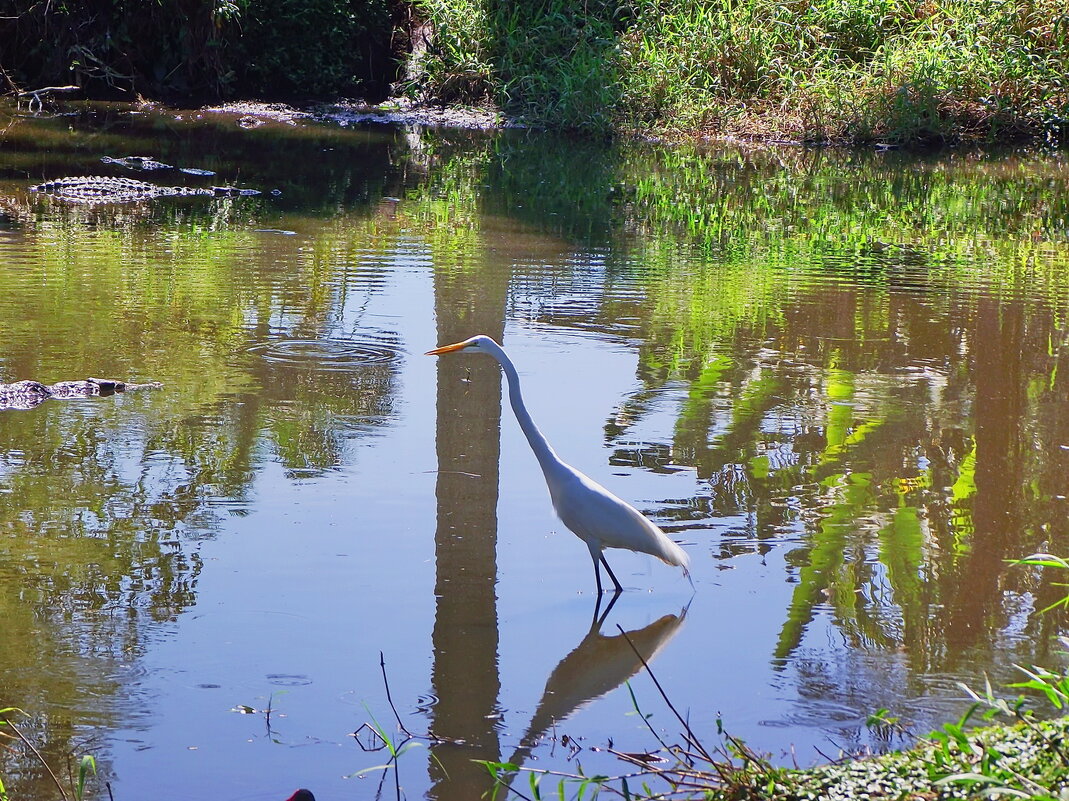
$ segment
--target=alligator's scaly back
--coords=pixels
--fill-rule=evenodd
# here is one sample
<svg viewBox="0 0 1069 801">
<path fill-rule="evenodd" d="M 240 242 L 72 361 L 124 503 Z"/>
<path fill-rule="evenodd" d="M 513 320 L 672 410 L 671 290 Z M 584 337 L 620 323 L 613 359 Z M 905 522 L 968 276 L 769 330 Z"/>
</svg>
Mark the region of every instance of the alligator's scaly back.
<svg viewBox="0 0 1069 801">
<path fill-rule="evenodd" d="M 205 188 L 160 185 L 144 181 L 122 177 L 90 176 L 77 176 L 57 179 L 30 187 L 30 191 L 47 194 L 72 203 L 93 204 L 137 202 L 176 196 L 243 196 L 261 194 L 258 190 L 221 186 Z"/>
</svg>

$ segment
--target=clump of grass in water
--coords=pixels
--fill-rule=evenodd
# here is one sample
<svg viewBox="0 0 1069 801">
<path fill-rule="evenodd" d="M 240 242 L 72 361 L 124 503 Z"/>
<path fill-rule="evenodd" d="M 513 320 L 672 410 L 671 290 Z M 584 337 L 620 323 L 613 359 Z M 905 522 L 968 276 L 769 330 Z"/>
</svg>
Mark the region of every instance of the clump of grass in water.
<svg viewBox="0 0 1069 801">
<path fill-rule="evenodd" d="M 443 42 L 422 84 L 432 95 L 477 62 L 486 92 L 505 107 L 538 123 L 593 132 L 713 132 L 827 142 L 922 144 L 1043 137 L 1054 142 L 1069 130 L 1069 15 L 1062 0 L 798 0 L 636 0 L 622 5 L 592 0 L 545 0 L 535 3 L 491 3 L 487 0 L 418 0 Z"/>
<path fill-rule="evenodd" d="M 395 798 L 401 801 L 403 794 L 400 779 L 400 758 L 410 749 L 422 746 L 421 739 L 434 743 L 444 741 L 428 734 L 422 737 L 411 732 L 403 723 L 392 700 L 383 652 L 380 651 L 380 666 L 387 700 L 396 722 L 399 736 L 394 737 L 369 713 L 370 721 L 363 724 L 352 734 L 361 749 L 366 752 L 386 749 L 390 756 L 389 760 L 383 764 L 365 768 L 352 774 L 352 777 L 361 777 L 377 771 L 382 771 L 382 777 L 375 795 L 376 800 L 381 797 L 386 774 L 392 770 L 394 778 Z M 432 752 L 430 756 L 444 773 L 446 769 Z M 370 733 L 370 742 L 366 744 L 361 738 L 365 731 Z"/>
</svg>

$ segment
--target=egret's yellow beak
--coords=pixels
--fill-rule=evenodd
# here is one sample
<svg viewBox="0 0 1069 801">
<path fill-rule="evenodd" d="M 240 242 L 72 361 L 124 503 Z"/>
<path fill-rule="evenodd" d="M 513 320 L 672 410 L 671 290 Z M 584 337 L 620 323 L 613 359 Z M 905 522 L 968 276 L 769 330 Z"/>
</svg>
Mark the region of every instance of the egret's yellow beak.
<svg viewBox="0 0 1069 801">
<path fill-rule="evenodd" d="M 426 352 L 425 355 L 437 355 L 451 352 L 463 349 L 468 343 L 465 341 L 443 346 Z"/>
</svg>

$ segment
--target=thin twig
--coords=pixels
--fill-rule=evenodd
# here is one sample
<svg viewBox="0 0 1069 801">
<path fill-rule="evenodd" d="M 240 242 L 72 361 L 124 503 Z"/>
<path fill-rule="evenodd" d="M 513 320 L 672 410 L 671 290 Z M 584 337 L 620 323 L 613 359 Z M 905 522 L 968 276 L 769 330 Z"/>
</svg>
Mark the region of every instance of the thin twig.
<svg viewBox="0 0 1069 801">
<path fill-rule="evenodd" d="M 382 791 L 386 776 L 386 772 L 387 771 L 383 770 L 380 777 L 380 781 L 377 788 L 375 795 L 375 801 L 379 801 L 382 795 Z"/>
<path fill-rule="evenodd" d="M 534 801 L 536 800 L 526 795 L 513 787 L 509 784 L 502 783 L 502 785 L 505 789 L 506 795 L 506 799 L 509 792 L 518 796 L 525 801 Z"/>
<path fill-rule="evenodd" d="M 578 781 L 591 781 L 593 777 L 580 773 L 570 773 L 548 769 L 524 767 L 520 767 L 517 772 L 522 772 L 531 773 L 542 776 L 550 776 Z M 635 778 L 649 775 L 650 770 L 643 770 L 612 777 L 612 780 Z"/>
<path fill-rule="evenodd" d="M 676 788 L 683 787 L 706 790 L 710 790 L 710 774 L 695 770 L 684 770 L 678 767 L 657 767 L 624 752 L 620 752 L 613 749 L 607 749 L 607 751 L 622 760 L 642 769 L 640 776 L 655 776 L 673 786 L 673 793 Z"/>
<path fill-rule="evenodd" d="M 829 764 L 838 764 L 839 758 L 832 757 L 824 752 L 819 746 L 813 746 L 816 753 Z"/>
<path fill-rule="evenodd" d="M 380 666 L 384 682 L 386 697 L 400 729 L 406 735 L 410 738 L 415 737 L 403 724 L 392 699 L 385 666 L 383 652 L 380 650 Z"/>
<path fill-rule="evenodd" d="M 648 718 L 644 715 L 639 707 L 634 691 L 629 680 L 625 683 L 631 698 L 633 707 L 639 715 L 653 736 L 657 741 L 666 751 L 670 751 L 670 748 L 651 725 Z"/>
<path fill-rule="evenodd" d="M 700 755 L 710 763 L 715 762 L 694 734 L 689 725 L 670 700 L 666 693 L 645 659 L 628 636 L 626 631 L 617 623 L 618 629 L 640 661 L 652 680 L 666 704 L 686 731 L 688 741 L 697 749 Z"/>
<path fill-rule="evenodd" d="M 646 767 L 649 771 L 657 773 L 671 769 L 667 768 L 660 768 L 653 766 L 651 762 L 637 756 L 610 747 L 605 749 L 607 753 L 609 753 L 624 761 L 631 763 L 638 767 Z M 649 758 L 654 758 L 652 754 L 644 755 Z"/>
<path fill-rule="evenodd" d="M 68 801 L 67 795 L 61 783 L 44 758 L 37 748 L 26 738 L 15 724 L 6 717 L 2 719 L 15 733 L 19 740 L 31 750 L 52 779 L 59 791 L 63 801 Z"/>
<path fill-rule="evenodd" d="M 394 753 L 391 758 L 394 764 L 395 787 L 396 801 L 401 801 L 401 795 L 399 779 L 399 765 L 397 753 Z"/>
<path fill-rule="evenodd" d="M 533 799 L 511 786 L 510 782 L 505 781 L 500 773 L 491 770 L 495 781 L 495 787 L 490 801 L 496 801 L 498 788 L 504 788 L 506 801 L 510 792 L 518 796 L 525 801 L 535 801 Z M 510 772 L 514 779 L 519 774 L 520 770 Z M 510 776 L 509 772 L 505 772 L 504 776 Z"/>
<path fill-rule="evenodd" d="M 765 764 L 765 762 L 761 757 L 742 741 L 732 735 L 725 733 L 725 737 L 735 750 L 735 756 L 726 750 L 724 753 L 730 759 L 734 759 L 736 755 L 745 764 Z M 718 764 L 714 762 L 714 767 Z"/>
<path fill-rule="evenodd" d="M 2 75 L 9 88 L 9 92 L 18 95 L 22 90 L 12 79 L 6 70 L 0 65 L 0 75 Z M 12 18 L 4 18 L 8 20 Z"/>
<path fill-rule="evenodd" d="M 271 719 L 273 703 L 273 697 L 274 693 L 273 692 L 269 695 L 268 704 L 265 713 L 265 723 L 268 736 L 270 738 L 272 733 L 271 728 Z"/>
</svg>

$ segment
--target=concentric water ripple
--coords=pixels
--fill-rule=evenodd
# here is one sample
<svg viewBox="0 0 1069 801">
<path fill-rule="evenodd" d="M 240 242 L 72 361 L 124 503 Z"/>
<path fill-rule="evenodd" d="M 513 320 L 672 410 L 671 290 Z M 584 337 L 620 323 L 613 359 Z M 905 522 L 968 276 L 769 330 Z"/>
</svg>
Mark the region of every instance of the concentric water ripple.
<svg viewBox="0 0 1069 801">
<path fill-rule="evenodd" d="M 362 335 L 361 338 L 287 339 L 277 339 L 255 344 L 247 348 L 247 352 L 258 354 L 266 361 L 274 364 L 310 368 L 325 371 L 344 371 L 374 364 L 392 363 L 401 360 L 403 352 L 396 340 L 389 336 Z"/>
</svg>

